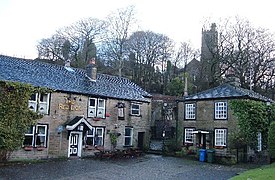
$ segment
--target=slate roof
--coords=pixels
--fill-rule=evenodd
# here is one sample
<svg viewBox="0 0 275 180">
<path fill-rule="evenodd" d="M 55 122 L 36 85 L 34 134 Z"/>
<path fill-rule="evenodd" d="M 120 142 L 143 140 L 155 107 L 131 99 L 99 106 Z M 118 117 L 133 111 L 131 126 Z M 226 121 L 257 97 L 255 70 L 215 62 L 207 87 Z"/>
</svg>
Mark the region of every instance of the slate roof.
<svg viewBox="0 0 275 180">
<path fill-rule="evenodd" d="M 67 92 L 83 94 L 92 96 L 105 97 L 120 99 L 142 101 L 149 101 L 145 99 L 152 96 L 140 87 L 126 78 L 119 77 L 103 74 L 97 73 L 97 78 L 95 82 L 91 81 L 87 76 L 85 70 L 73 68 L 66 68 L 63 66 L 52 64 L 31 60 L 0 55 L 0 81 L 9 81 L 27 83 L 32 85 L 36 87 L 45 87 L 49 88 L 53 90 Z"/>
<path fill-rule="evenodd" d="M 192 101 L 201 100 L 220 99 L 232 99 L 236 98 L 251 99 L 263 101 L 271 101 L 271 100 L 253 91 L 239 87 L 234 86 L 230 84 L 224 84 L 219 86 L 202 92 L 192 95 L 184 97 L 184 101 Z"/>
</svg>

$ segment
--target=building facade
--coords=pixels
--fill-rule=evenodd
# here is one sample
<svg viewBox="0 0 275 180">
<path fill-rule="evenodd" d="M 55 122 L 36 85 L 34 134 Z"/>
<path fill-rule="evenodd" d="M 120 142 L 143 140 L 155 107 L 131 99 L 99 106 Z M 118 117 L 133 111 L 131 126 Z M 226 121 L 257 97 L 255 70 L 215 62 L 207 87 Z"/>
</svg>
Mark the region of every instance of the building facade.
<svg viewBox="0 0 275 180">
<path fill-rule="evenodd" d="M 229 138 L 231 134 L 235 132 L 238 127 L 238 122 L 237 117 L 233 115 L 232 109 L 230 109 L 229 105 L 232 100 L 239 99 L 244 99 L 260 101 L 265 102 L 269 101 L 269 99 L 257 93 L 229 84 L 225 84 L 193 95 L 188 96 L 183 99 L 178 101 L 178 114 L 179 120 L 182 125 L 183 134 L 182 135 L 182 139 L 183 145 L 187 147 L 192 146 L 198 149 L 215 149 L 216 157 L 223 157 L 236 158 L 237 155 L 231 151 L 230 146 Z M 261 138 L 258 141 L 258 150 L 261 151 Z"/>
<path fill-rule="evenodd" d="M 0 80 L 27 83 L 37 87 L 43 87 L 51 90 L 46 93 L 36 93 L 31 96 L 29 102 L 29 106 L 30 110 L 43 114 L 43 118 L 38 120 L 36 125 L 32 126 L 25 135 L 25 139 L 22 147 L 11 155 L 11 158 L 43 158 L 70 157 L 74 156 L 79 157 L 90 156 L 99 151 L 133 148 L 145 149 L 148 148 L 150 135 L 151 107 L 151 95 L 127 79 L 119 77 L 96 73 L 96 67 L 92 64 L 88 65 L 87 71 L 65 66 L 67 67 L 5 56 L 0 56 Z"/>
</svg>

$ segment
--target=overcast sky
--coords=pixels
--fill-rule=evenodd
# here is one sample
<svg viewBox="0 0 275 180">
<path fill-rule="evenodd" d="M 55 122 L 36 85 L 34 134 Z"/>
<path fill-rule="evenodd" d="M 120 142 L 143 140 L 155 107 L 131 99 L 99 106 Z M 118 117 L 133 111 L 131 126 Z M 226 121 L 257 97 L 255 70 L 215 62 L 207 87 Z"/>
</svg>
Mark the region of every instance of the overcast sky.
<svg viewBox="0 0 275 180">
<path fill-rule="evenodd" d="M 19 57 L 30 58 L 37 58 L 37 53 L 36 46 L 38 41 L 43 38 L 47 38 L 54 34 L 56 30 L 84 18 L 90 17 L 103 19 L 109 14 L 119 8 L 124 8 L 130 5 L 134 5 L 141 30 L 150 30 L 159 33 L 165 34 L 177 42 L 188 41 L 192 43 L 195 48 L 200 48 L 201 38 L 201 30 L 205 20 L 210 18 L 213 21 L 217 21 L 221 18 L 225 18 L 239 16 L 247 19 L 252 23 L 254 27 L 262 27 L 270 30 L 275 33 L 275 12 L 274 14 L 275 3 L 270 0 L 211 0 L 124 0 L 0 0 L 0 54 Z"/>
</svg>

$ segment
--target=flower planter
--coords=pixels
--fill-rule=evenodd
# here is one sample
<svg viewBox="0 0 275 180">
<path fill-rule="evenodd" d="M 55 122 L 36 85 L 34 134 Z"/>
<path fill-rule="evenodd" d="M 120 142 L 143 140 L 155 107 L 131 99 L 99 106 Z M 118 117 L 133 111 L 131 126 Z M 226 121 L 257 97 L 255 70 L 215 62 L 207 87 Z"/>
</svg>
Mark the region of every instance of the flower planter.
<svg viewBox="0 0 275 180">
<path fill-rule="evenodd" d="M 33 147 L 27 146 L 25 146 L 24 149 L 26 151 L 32 151 L 33 149 Z"/>
<path fill-rule="evenodd" d="M 46 147 L 37 147 L 37 151 L 43 151 L 45 148 Z"/>
</svg>

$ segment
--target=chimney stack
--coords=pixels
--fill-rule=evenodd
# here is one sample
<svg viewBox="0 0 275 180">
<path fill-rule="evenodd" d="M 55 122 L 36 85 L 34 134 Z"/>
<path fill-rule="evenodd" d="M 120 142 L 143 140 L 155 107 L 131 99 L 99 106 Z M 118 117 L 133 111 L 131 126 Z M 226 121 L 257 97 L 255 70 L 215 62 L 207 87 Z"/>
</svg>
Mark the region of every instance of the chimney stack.
<svg viewBox="0 0 275 180">
<path fill-rule="evenodd" d="M 93 59 L 89 60 L 89 62 L 86 68 L 86 72 L 88 76 L 89 77 L 93 80 L 96 81 L 97 73 L 97 69 L 95 65 L 95 58 L 91 58 Z"/>
</svg>

